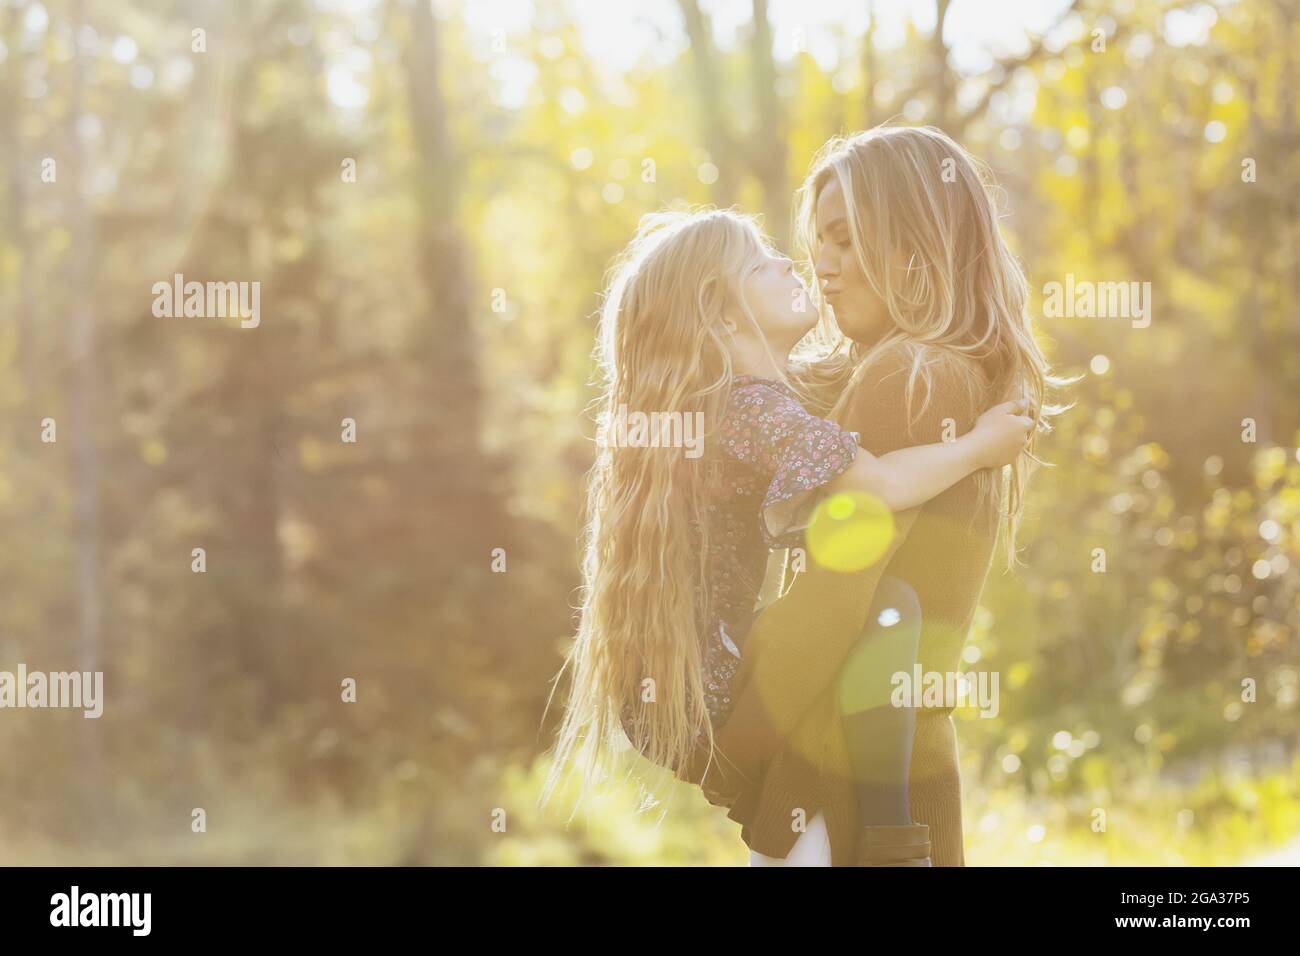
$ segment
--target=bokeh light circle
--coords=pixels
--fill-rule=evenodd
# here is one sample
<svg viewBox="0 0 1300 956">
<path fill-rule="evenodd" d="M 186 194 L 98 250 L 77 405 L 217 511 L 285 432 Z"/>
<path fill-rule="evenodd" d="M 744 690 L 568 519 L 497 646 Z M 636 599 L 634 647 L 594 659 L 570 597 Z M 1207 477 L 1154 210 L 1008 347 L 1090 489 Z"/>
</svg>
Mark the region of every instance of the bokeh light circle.
<svg viewBox="0 0 1300 956">
<path fill-rule="evenodd" d="M 879 498 L 866 492 L 854 490 L 832 494 L 818 503 L 806 533 L 806 541 L 810 557 L 820 565 L 830 570 L 846 573 L 861 570 L 879 561 L 887 551 L 895 533 L 892 513 Z"/>
</svg>

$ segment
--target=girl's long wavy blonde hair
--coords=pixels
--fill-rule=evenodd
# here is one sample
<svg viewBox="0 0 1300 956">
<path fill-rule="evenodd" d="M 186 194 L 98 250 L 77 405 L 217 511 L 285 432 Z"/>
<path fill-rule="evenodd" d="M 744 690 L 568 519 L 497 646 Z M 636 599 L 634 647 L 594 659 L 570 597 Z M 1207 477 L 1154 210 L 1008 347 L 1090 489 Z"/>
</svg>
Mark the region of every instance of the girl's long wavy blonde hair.
<svg viewBox="0 0 1300 956">
<path fill-rule="evenodd" d="M 911 406 L 918 383 L 929 397 L 932 373 L 940 364 L 963 371 L 972 404 L 979 409 L 1013 398 L 1028 397 L 1038 427 L 1024 455 L 1006 471 L 1000 488 L 988 469 L 976 474 L 981 494 L 996 494 L 1002 505 L 1001 535 L 1010 568 L 1017 562 L 1015 540 L 1030 470 L 1041 461 L 1034 454 L 1037 432 L 1050 429 L 1047 418 L 1064 410 L 1064 406 L 1044 404 L 1046 390 L 1069 382 L 1054 375 L 1030 325 L 1027 278 L 999 230 L 993 179 L 987 167 L 940 130 L 932 127 L 880 127 L 828 141 L 814 158 L 810 172 L 796 195 L 797 249 L 810 271 L 817 256 L 816 202 L 823 188 L 834 180 L 843 192 L 853 250 L 862 274 L 888 310 L 894 326 L 877 342 L 865 347 L 846 338 L 827 309 L 816 281 L 811 284 L 820 319 L 808 349 L 812 357 L 805 377 L 814 391 L 829 397 L 820 410 L 834 418 L 843 412 L 855 386 L 890 349 L 903 348 L 912 362 L 906 393 L 910 416 L 924 412 Z"/>
<path fill-rule="evenodd" d="M 570 670 L 569 696 L 540 803 L 545 803 L 568 765 L 579 765 L 587 782 L 606 778 L 623 735 L 648 759 L 663 768 L 676 769 L 689 760 L 703 734 L 713 755 L 713 730 L 704 701 L 702 631 L 710 616 L 706 579 L 709 544 L 707 504 L 719 478 L 714 457 L 686 458 L 681 448 L 621 447 L 598 439 L 597 459 L 587 478 L 578 630 L 559 675 Z M 759 328 L 741 290 L 741 278 L 772 249 L 753 219 L 726 209 L 657 212 L 642 218 L 636 236 L 612 266 L 603 298 L 594 357 L 603 390 L 597 402 L 598 434 L 606 436 L 622 405 L 630 412 L 703 412 L 705 446 L 727 405 L 733 374 L 723 317 L 738 312 Z"/>
</svg>

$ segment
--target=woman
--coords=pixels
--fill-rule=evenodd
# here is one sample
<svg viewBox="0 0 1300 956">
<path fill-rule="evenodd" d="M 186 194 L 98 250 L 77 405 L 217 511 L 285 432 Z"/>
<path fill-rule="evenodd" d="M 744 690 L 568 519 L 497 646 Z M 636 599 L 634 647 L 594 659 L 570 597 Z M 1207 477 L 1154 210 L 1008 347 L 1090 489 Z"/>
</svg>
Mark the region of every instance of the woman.
<svg viewBox="0 0 1300 956">
<path fill-rule="evenodd" d="M 1031 331 L 1025 277 L 1000 233 L 991 190 L 983 168 L 965 150 L 936 128 L 879 128 L 829 142 L 818 154 L 799 195 L 801 245 L 818 278 L 819 340 L 833 357 L 810 371 L 834 420 L 860 433 L 862 445 L 877 454 L 968 426 L 981 407 L 1024 395 L 1037 422 L 1061 409 L 1043 405 L 1045 388 L 1058 383 Z M 699 779 L 713 801 L 729 807 L 758 863 L 809 858 L 840 865 L 857 862 L 869 843 L 861 833 L 860 768 L 882 758 L 849 733 L 841 688 L 885 575 L 915 595 L 921 617 L 918 658 L 923 672 L 955 673 L 1000 529 L 1010 566 L 1015 561 L 1014 540 L 1033 452 L 1031 444 L 998 482 L 990 472 L 977 473 L 900 519 L 886 559 L 858 574 L 835 574 L 812 562 L 784 597 L 761 615 L 750 636 L 733 689 L 733 714 L 716 741 L 727 758 L 726 774 L 694 763 L 682 775 Z M 905 822 L 928 827 L 934 865 L 963 865 L 959 771 L 950 700 L 916 715 Z M 803 834 L 791 828 L 791 819 L 812 821 Z"/>
<path fill-rule="evenodd" d="M 824 491 L 867 491 L 889 509 L 900 511 L 919 505 L 977 470 L 998 467 L 1021 454 L 1032 420 L 1012 413 L 1009 402 L 991 410 L 955 442 L 935 438 L 924 447 L 900 449 L 879 458 L 861 450 L 848 431 L 806 412 L 788 378 L 788 353 L 811 329 L 815 318 L 790 259 L 775 254 L 750 219 L 734 213 L 711 210 L 648 215 L 613 271 L 600 320 L 598 358 L 605 382 L 601 422 L 603 445 L 590 478 L 584 598 L 578 635 L 565 666 L 573 669 L 569 700 L 545 797 L 572 755 L 585 763 L 589 778 L 600 770 L 614 731 L 624 731 L 641 751 L 660 766 L 677 767 L 725 723 L 730 703 L 729 681 L 750 626 L 770 547 L 787 540 L 787 525 Z M 609 426 L 645 412 L 700 422 L 706 455 L 690 455 L 669 443 L 614 435 Z"/>
</svg>

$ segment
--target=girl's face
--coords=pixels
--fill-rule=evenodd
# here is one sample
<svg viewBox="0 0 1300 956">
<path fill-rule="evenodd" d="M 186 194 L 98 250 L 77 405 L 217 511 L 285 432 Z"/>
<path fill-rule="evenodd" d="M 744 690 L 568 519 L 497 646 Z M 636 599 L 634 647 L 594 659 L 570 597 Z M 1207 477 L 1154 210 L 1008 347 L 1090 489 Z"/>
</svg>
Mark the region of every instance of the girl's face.
<svg viewBox="0 0 1300 956">
<path fill-rule="evenodd" d="M 836 322 L 845 335 L 861 344 L 869 345 L 879 340 L 892 326 L 893 322 L 883 300 L 875 293 L 862 271 L 852 245 L 843 192 L 836 178 L 831 178 L 818 195 L 816 205 L 816 220 L 819 249 L 814 267 L 824 295 L 834 314 Z"/>
<path fill-rule="evenodd" d="M 742 279 L 741 288 L 744 298 L 765 338 L 774 347 L 791 348 L 816 324 L 816 315 L 804 284 L 795 271 L 793 261 L 785 256 L 768 254 L 765 250 L 761 258 Z M 740 328 L 744 329 L 748 323 L 742 323 Z"/>
</svg>

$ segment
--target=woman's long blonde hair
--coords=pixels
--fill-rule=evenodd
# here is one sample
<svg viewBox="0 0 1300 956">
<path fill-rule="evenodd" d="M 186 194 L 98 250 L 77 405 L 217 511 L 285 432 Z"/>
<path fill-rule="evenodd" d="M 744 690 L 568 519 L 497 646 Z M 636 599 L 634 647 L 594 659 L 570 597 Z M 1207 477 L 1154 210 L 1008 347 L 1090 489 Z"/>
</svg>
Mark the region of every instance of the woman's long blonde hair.
<svg viewBox="0 0 1300 956">
<path fill-rule="evenodd" d="M 681 448 L 625 447 L 598 438 L 597 460 L 588 475 L 579 628 L 559 675 L 571 671 L 568 700 L 541 802 L 545 803 L 570 762 L 583 768 L 585 783 L 605 778 L 623 734 L 652 762 L 668 770 L 683 766 L 692 756 L 703 733 L 713 754 L 713 731 L 704 700 L 702 630 L 711 617 L 705 578 L 709 551 L 707 500 L 718 478 L 712 457 L 686 458 Z M 619 411 L 703 413 L 706 445 L 727 404 L 733 376 L 723 317 L 738 310 L 758 329 L 739 282 L 772 248 L 751 218 L 724 209 L 657 212 L 642 218 L 636 236 L 611 269 L 603 299 L 594 358 L 602 380 L 597 414 L 598 434 L 606 436 Z"/>
<path fill-rule="evenodd" d="M 855 386 L 890 349 L 903 348 L 912 360 L 906 395 L 910 414 L 917 418 L 924 410 L 911 408 L 918 382 L 929 397 L 932 372 L 939 364 L 962 370 L 973 406 L 982 409 L 1001 401 L 1026 396 L 1040 432 L 1049 429 L 1046 419 L 1065 407 L 1045 404 L 1045 390 L 1068 382 L 1051 374 L 1049 362 L 1034 336 L 1028 311 L 1028 281 L 999 230 L 993 181 L 988 168 L 939 129 L 884 126 L 828 141 L 814 158 L 810 172 L 796 195 L 797 247 L 808 264 L 817 261 L 816 204 L 822 189 L 833 180 L 842 189 L 853 251 L 863 275 L 887 308 L 894 325 L 882 339 L 866 348 L 847 339 L 824 304 L 817 283 L 811 284 L 821 320 L 805 348 L 813 358 L 807 379 L 835 401 L 828 405 L 831 418 L 843 412 Z M 1011 466 L 999 488 L 988 470 L 977 474 L 981 494 L 997 493 L 1003 505 L 1001 530 L 1009 568 L 1016 563 L 1015 541 L 1029 471 L 1038 461 L 1032 439 L 1025 453 Z"/>
</svg>

